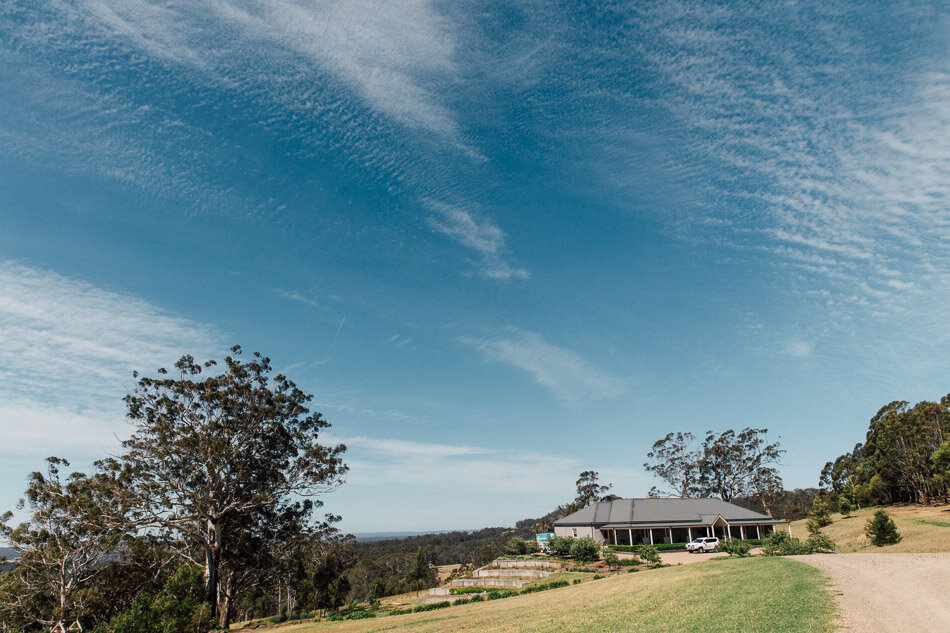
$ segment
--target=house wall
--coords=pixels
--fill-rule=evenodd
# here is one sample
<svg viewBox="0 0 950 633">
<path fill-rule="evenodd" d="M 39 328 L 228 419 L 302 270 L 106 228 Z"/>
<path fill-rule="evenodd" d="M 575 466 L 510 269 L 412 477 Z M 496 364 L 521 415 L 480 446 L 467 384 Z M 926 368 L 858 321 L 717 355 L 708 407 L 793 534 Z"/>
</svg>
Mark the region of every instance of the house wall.
<svg viewBox="0 0 950 633">
<path fill-rule="evenodd" d="M 585 537 L 592 538 L 599 543 L 605 543 L 604 539 L 600 531 L 591 526 L 555 526 L 555 532 L 556 536 L 583 538 Z"/>
</svg>

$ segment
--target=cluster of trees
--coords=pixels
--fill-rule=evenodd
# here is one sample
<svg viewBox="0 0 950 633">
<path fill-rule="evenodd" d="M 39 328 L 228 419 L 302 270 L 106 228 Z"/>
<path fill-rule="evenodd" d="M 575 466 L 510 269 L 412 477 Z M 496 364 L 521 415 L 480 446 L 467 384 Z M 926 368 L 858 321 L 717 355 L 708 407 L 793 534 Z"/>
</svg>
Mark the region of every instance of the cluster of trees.
<svg viewBox="0 0 950 633">
<path fill-rule="evenodd" d="M 825 465 L 820 474 L 820 486 L 824 491 L 859 507 L 880 504 L 904 502 L 931 503 L 937 500 L 947 500 L 950 495 L 950 393 L 938 402 L 923 401 L 912 407 L 905 401 L 894 401 L 881 408 L 871 419 L 865 442 Z"/>
<path fill-rule="evenodd" d="M 346 447 L 320 445 L 317 437 L 329 424 L 305 405 L 312 398 L 281 374 L 273 375 L 269 359 L 258 354 L 244 362 L 236 346 L 219 374 L 210 373 L 215 361 L 199 364 L 189 355 L 177 361 L 175 376 L 161 368 L 157 377 L 141 377 L 125 401 L 135 431 L 123 445 L 123 455 L 98 461 L 92 474 L 64 473 L 67 461 L 49 458 L 45 472 L 32 473 L 24 501 L 31 519 L 20 525 L 12 525 L 9 511 L 0 522 L 3 534 L 21 554 L 17 567 L 0 578 L 0 620 L 23 630 L 45 627 L 60 631 L 78 620 L 88 629 L 101 624 L 105 631 L 119 631 L 121 612 L 153 603 L 137 595 L 158 596 L 177 575 L 201 571 L 200 606 L 217 625 L 226 629 L 236 613 L 271 613 L 300 606 L 329 609 L 342 603 L 350 591 L 343 572 L 356 562 L 352 542 L 332 526 L 340 517 L 315 517 L 321 503 L 312 497 L 341 485 L 347 469 L 341 458 Z M 192 570 L 180 572 L 183 564 Z"/>
<path fill-rule="evenodd" d="M 694 497 L 718 497 L 728 502 L 740 499 L 752 500 L 771 516 L 773 506 L 783 492 L 783 483 L 776 467 L 785 452 L 777 442 L 769 443 L 766 438 L 767 429 L 746 428 L 739 432 L 730 429 L 718 434 L 712 431 L 707 432 L 701 443 L 697 443 L 695 435 L 688 432 L 670 433 L 654 443 L 647 455 L 648 461 L 643 468 L 668 484 L 670 490 L 651 489 L 650 496 L 673 495 L 685 498 Z"/>
</svg>

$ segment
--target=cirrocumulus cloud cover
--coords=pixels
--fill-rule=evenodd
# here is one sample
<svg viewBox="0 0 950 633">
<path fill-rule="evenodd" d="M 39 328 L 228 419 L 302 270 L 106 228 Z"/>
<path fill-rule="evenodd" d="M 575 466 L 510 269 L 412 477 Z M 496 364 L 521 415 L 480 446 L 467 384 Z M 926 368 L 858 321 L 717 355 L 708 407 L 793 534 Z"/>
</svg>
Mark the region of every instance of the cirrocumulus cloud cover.
<svg viewBox="0 0 950 633">
<path fill-rule="evenodd" d="M 541 515 L 571 499 L 578 472 L 593 469 L 622 496 L 643 496 L 654 482 L 641 468 L 650 445 L 668 432 L 763 428 L 788 451 L 781 469 L 787 488 L 815 486 L 821 465 L 862 441 L 868 419 L 887 401 L 936 399 L 950 390 L 950 52 L 950 18 L 941 3 L 712 2 L 518 3 L 425 1 L 178 0 L 11 0 L 0 5 L 0 427 L 4 442 L 0 510 L 13 506 L 44 457 L 58 454 L 81 468 L 117 450 L 130 431 L 121 403 L 137 372 L 150 373 L 186 354 L 218 359 L 234 344 L 266 354 L 307 392 L 332 426 L 324 440 L 347 442 L 348 482 L 323 500 L 348 531 L 472 529 Z"/>
</svg>

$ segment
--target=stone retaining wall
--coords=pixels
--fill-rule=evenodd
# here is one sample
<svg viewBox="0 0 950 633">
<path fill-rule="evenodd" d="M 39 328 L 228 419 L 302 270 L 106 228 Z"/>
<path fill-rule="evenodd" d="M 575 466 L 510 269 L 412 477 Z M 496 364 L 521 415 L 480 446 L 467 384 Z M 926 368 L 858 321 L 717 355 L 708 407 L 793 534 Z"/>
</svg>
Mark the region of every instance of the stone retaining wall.
<svg viewBox="0 0 950 633">
<path fill-rule="evenodd" d="M 554 572 L 540 569 L 504 569 L 482 568 L 474 571 L 473 576 L 477 578 L 496 577 L 511 577 L 537 579 L 544 578 L 551 575 Z"/>
</svg>

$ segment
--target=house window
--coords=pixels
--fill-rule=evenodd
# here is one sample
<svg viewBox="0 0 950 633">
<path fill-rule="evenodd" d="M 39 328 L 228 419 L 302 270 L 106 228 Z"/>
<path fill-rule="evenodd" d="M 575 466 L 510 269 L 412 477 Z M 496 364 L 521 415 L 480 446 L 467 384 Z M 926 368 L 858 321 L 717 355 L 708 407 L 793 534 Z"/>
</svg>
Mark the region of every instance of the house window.
<svg viewBox="0 0 950 633">
<path fill-rule="evenodd" d="M 577 536 L 577 530 L 576 528 L 572 528 L 573 536 L 575 539 Z"/>
</svg>

